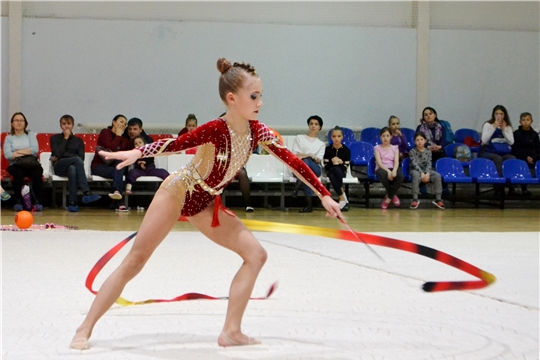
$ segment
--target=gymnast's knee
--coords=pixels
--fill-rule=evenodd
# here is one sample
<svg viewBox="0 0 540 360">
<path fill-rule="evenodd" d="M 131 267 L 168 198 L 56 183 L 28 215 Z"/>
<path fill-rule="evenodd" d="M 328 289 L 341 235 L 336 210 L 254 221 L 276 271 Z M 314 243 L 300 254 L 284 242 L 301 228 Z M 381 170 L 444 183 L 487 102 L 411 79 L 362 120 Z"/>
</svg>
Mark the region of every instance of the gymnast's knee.
<svg viewBox="0 0 540 360">
<path fill-rule="evenodd" d="M 128 254 L 128 255 L 122 265 L 123 275 L 129 280 L 136 276 L 142 270 L 149 257 L 139 253 Z"/>
<path fill-rule="evenodd" d="M 259 248 L 251 253 L 249 258 L 249 262 L 260 268 L 262 268 L 266 262 L 267 260 L 268 255 L 266 250 L 261 246 L 259 246 Z"/>
</svg>

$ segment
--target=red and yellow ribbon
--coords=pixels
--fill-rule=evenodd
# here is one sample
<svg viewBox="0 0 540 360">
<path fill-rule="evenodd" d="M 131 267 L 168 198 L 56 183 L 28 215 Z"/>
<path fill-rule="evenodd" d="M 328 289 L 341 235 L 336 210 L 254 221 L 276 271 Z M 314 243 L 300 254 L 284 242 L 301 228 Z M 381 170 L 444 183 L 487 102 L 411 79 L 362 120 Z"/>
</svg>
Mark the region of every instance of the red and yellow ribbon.
<svg viewBox="0 0 540 360">
<path fill-rule="evenodd" d="M 428 257 L 463 271 L 478 278 L 480 280 L 462 281 L 447 281 L 427 282 L 423 284 L 423 290 L 427 292 L 454 290 L 471 290 L 484 288 L 496 281 L 496 277 L 492 274 L 453 256 L 438 250 L 410 242 L 370 234 L 355 232 L 347 226 L 349 230 L 332 229 L 301 225 L 277 223 L 243 219 L 244 224 L 252 231 L 264 231 L 319 236 L 354 242 L 358 242 L 397 249 Z M 106 253 L 93 267 L 87 277 L 86 282 L 87 289 L 94 295 L 98 292 L 92 289 L 93 283 L 100 271 L 123 246 L 136 236 L 135 232 L 119 243 Z M 121 297 L 117 299 L 116 303 L 123 306 L 139 305 L 153 303 L 203 299 L 210 300 L 219 300 L 228 299 L 228 297 L 215 297 L 198 293 L 187 293 L 171 299 L 152 299 L 133 302 Z M 264 300 L 271 296 L 278 283 L 274 283 L 270 288 L 265 296 L 252 298 L 252 300 Z"/>
</svg>

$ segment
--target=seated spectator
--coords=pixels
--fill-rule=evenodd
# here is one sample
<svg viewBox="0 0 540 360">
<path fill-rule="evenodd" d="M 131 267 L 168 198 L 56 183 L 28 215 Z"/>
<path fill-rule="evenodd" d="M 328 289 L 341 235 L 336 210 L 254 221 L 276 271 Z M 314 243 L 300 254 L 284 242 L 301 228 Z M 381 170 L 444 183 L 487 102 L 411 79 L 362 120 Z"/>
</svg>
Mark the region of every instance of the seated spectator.
<svg viewBox="0 0 540 360">
<path fill-rule="evenodd" d="M 481 138 L 482 144 L 481 157 L 483 157 L 493 161 L 497 169 L 499 176 L 503 176 L 502 171 L 502 165 L 504 160 L 511 159 L 515 159 L 515 156 L 511 154 L 514 141 L 513 131 L 508 113 L 505 107 L 501 105 L 496 105 L 493 110 L 491 119 L 485 122 L 482 128 Z M 497 195 L 504 190 L 504 185 L 494 187 L 496 196 Z M 511 195 L 515 193 L 514 187 L 510 186 L 509 193 Z"/>
<path fill-rule="evenodd" d="M 4 154 L 10 165 L 6 169 L 13 179 L 13 187 L 15 203 L 14 208 L 15 211 L 28 210 L 42 211 L 41 198 L 43 186 L 43 169 L 37 158 L 38 148 L 37 138 L 35 133 L 27 130 L 28 122 L 26 118 L 22 112 L 16 112 L 11 119 L 11 127 L 10 134 L 5 137 L 3 148 Z M 24 181 L 25 177 L 31 178 L 32 183 L 30 188 L 32 196 L 29 204 L 23 204 L 23 198 L 21 192 L 25 183 Z"/>
<path fill-rule="evenodd" d="M 325 146 L 324 142 L 318 139 L 318 135 L 322 128 L 323 124 L 322 118 L 314 114 L 307 119 L 308 129 L 308 133 L 305 135 L 298 135 L 296 136 L 292 146 L 291 151 L 306 163 L 315 174 L 316 176 L 320 177 L 322 173 L 321 167 L 325 150 Z M 306 198 L 307 206 L 300 210 L 301 213 L 309 213 L 313 211 L 312 197 L 315 195 L 312 189 L 308 185 L 303 184 L 301 180 L 297 179 L 292 197 L 297 197 L 298 191 L 302 184 Z"/>
<path fill-rule="evenodd" d="M 156 168 L 154 158 L 150 157 L 151 158 L 141 158 L 135 163 L 133 168 L 129 170 L 126 176 L 126 195 L 132 195 L 132 187 L 138 178 L 142 176 L 155 176 L 160 178 L 163 180 L 169 176 L 169 173 L 166 169 Z M 141 147 L 147 144 L 143 136 L 138 136 L 133 139 L 134 147 L 136 148 Z"/>
<path fill-rule="evenodd" d="M 337 125 L 331 132 L 332 145 L 326 147 L 323 158 L 325 171 L 331 183 L 339 198 L 339 204 L 342 211 L 348 211 L 349 204 L 343 186 L 343 178 L 346 177 L 348 168 L 350 164 L 351 153 L 349 148 L 342 143 L 343 139 L 343 134 L 342 129 Z"/>
<path fill-rule="evenodd" d="M 427 107 L 422 111 L 423 117 L 420 119 L 421 123 L 417 126 L 416 132 L 421 131 L 427 138 L 426 148 L 432 152 L 432 161 L 435 162 L 440 158 L 445 157 L 444 147 L 447 146 L 445 129 L 442 125 L 437 116 L 437 112 L 432 107 Z"/>
<path fill-rule="evenodd" d="M 143 123 L 141 119 L 135 117 L 130 119 L 127 123 L 127 127 L 124 131 L 123 136 L 129 139 L 133 146 L 133 141 L 137 136 L 142 136 L 146 144 L 154 142 L 154 140 L 144 131 L 143 127 Z"/>
<path fill-rule="evenodd" d="M 185 127 L 178 133 L 178 137 L 186 133 L 193 131 L 198 125 L 198 121 L 195 115 L 196 114 L 189 114 L 186 119 L 185 122 Z M 224 116 L 225 114 L 224 112 L 220 117 Z"/>
<path fill-rule="evenodd" d="M 108 195 L 113 201 L 112 205 L 120 212 L 128 211 L 127 207 L 119 202 L 122 198 L 123 180 L 125 169 L 116 170 L 117 161 L 105 161 L 97 152 L 101 150 L 116 152 L 117 151 L 129 150 L 134 147 L 126 137 L 122 136 L 127 126 L 127 120 L 125 116 L 121 115 L 117 115 L 113 118 L 111 126 L 102 129 L 98 137 L 96 151 L 91 166 L 92 174 L 107 178 L 113 179 L 113 185 L 112 192 Z"/>
<path fill-rule="evenodd" d="M 84 147 L 84 143 L 82 139 L 73 135 L 74 119 L 69 115 L 65 115 L 60 118 L 60 125 L 62 133 L 57 134 L 50 137 L 51 159 L 55 174 L 59 176 L 68 177 L 69 198 L 68 207 L 68 212 L 78 212 L 79 210 L 77 203 L 77 188 L 79 187 L 83 193 L 82 202 L 85 204 L 99 200 L 101 196 L 92 194 L 89 188 L 84 167 L 84 160 L 85 154 Z"/>
<path fill-rule="evenodd" d="M 376 163 L 375 171 L 378 178 L 385 188 L 388 194 L 384 197 L 381 207 L 383 209 L 387 209 L 391 201 L 397 207 L 401 206 L 400 200 L 397 196 L 397 193 L 403 181 L 404 177 L 400 168 L 399 153 L 398 145 L 390 145 L 391 136 L 389 127 L 385 127 L 381 129 L 380 134 L 381 144 L 374 146 L 374 152 Z"/>
<path fill-rule="evenodd" d="M 186 133 L 193 131 L 198 125 L 198 121 L 195 115 L 193 114 L 189 114 L 185 122 L 185 127 L 178 133 L 178 137 Z M 187 154 L 195 154 L 197 149 L 195 148 L 191 148 L 193 149 L 188 149 L 184 152 Z M 225 114 L 224 112 L 220 117 L 224 116 Z"/>
<path fill-rule="evenodd" d="M 432 203 L 440 209 L 445 209 L 444 203 L 442 200 L 442 176 L 432 168 L 431 152 L 424 147 L 427 141 L 425 134 L 421 132 L 417 132 L 414 139 L 415 143 L 415 147 L 409 152 L 410 164 L 410 174 L 412 178 L 412 197 L 413 199 L 410 206 L 411 209 L 417 209 L 420 203 L 419 198 L 420 183 L 425 184 L 430 182 L 434 183 L 435 191 L 435 199 Z"/>
<path fill-rule="evenodd" d="M 400 162 L 404 158 L 408 156 L 408 143 L 406 138 L 400 130 L 400 119 L 393 115 L 388 119 L 388 126 L 391 132 L 392 137 L 390 143 L 392 145 L 397 145 L 399 150 Z"/>
<path fill-rule="evenodd" d="M 514 143 L 512 146 L 512 154 L 517 158 L 525 161 L 531 170 L 532 175 L 535 176 L 534 169 L 536 162 L 540 160 L 540 142 L 539 135 L 532 128 L 533 119 L 531 113 L 525 112 L 520 115 L 520 127 L 513 133 L 514 137 Z M 528 196 L 532 196 L 531 192 L 527 190 L 527 184 L 522 184 L 521 186 L 523 195 Z"/>
</svg>

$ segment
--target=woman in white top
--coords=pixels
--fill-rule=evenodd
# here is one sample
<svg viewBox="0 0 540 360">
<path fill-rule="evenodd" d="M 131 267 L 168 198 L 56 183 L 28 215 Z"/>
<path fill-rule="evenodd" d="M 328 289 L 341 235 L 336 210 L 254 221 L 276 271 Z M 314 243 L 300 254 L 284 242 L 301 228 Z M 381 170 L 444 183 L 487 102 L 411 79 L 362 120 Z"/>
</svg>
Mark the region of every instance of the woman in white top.
<svg viewBox="0 0 540 360">
<path fill-rule="evenodd" d="M 307 119 L 308 129 L 308 133 L 305 135 L 297 135 L 293 143 L 291 151 L 305 162 L 316 175 L 320 177 L 322 173 L 321 166 L 322 165 L 325 148 L 325 144 L 318 137 L 323 125 L 323 121 L 321 117 L 314 114 Z M 306 197 L 307 206 L 299 211 L 302 213 L 309 213 L 313 211 L 312 198 L 314 194 L 313 190 L 308 186 L 304 185 L 303 190 Z M 302 182 L 297 179 L 292 197 L 297 197 Z"/>
<path fill-rule="evenodd" d="M 511 154 L 514 141 L 513 131 L 508 113 L 505 107 L 501 105 L 496 105 L 493 110 L 491 119 L 484 123 L 481 134 L 482 148 L 481 156 L 490 160 L 493 161 L 497 169 L 499 176 L 502 176 L 502 165 L 504 160 L 516 158 Z M 495 193 L 496 195 L 503 190 L 503 186 L 495 186 Z M 509 192 L 511 194 L 515 192 L 514 188 L 510 187 Z"/>
</svg>

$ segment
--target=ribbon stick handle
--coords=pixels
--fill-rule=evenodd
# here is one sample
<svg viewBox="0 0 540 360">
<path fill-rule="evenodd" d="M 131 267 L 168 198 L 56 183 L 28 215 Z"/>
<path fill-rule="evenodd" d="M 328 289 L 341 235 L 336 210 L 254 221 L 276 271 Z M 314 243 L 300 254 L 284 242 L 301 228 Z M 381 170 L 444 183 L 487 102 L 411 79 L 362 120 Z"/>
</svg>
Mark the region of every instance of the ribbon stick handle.
<svg viewBox="0 0 540 360">
<path fill-rule="evenodd" d="M 354 231 L 352 229 L 344 220 L 342 217 L 338 217 L 338 218 L 342 224 L 346 226 L 347 228 L 355 237 L 357 239 L 366 245 L 367 248 L 377 257 L 383 262 L 385 262 L 383 258 L 366 242 L 358 236 L 358 234 Z"/>
</svg>

